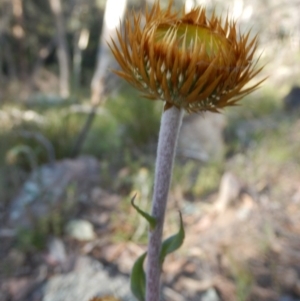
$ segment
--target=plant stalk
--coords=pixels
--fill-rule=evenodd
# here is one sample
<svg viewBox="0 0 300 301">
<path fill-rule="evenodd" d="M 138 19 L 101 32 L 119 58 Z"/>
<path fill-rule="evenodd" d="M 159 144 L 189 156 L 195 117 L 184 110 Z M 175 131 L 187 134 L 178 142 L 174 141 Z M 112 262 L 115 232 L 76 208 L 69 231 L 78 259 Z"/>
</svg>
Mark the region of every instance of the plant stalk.
<svg viewBox="0 0 300 301">
<path fill-rule="evenodd" d="M 157 223 L 155 229 L 149 232 L 149 241 L 147 258 L 148 258 L 146 277 L 146 301 L 160 301 L 160 276 L 161 272 L 160 257 L 160 252 L 162 241 L 162 236 L 164 219 L 166 207 L 172 174 L 173 164 L 178 137 L 180 127 L 182 122 L 183 114 L 183 110 L 173 106 L 162 113 L 162 116 L 158 143 L 155 175 L 153 201 L 152 204 L 152 216 L 156 218 Z"/>
</svg>

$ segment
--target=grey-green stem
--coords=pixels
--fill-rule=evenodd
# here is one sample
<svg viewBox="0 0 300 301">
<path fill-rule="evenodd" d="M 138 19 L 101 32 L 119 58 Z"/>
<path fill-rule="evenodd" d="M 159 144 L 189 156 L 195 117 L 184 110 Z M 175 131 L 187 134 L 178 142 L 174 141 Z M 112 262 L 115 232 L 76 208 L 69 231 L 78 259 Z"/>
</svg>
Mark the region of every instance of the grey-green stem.
<svg viewBox="0 0 300 301">
<path fill-rule="evenodd" d="M 156 164 L 154 188 L 152 207 L 152 215 L 157 219 L 157 224 L 154 230 L 149 232 L 149 239 L 147 259 L 146 282 L 146 301 L 160 301 L 160 280 L 161 268 L 159 260 L 162 241 L 163 226 L 167 201 L 168 197 L 172 173 L 174 157 L 178 138 L 179 130 L 182 122 L 183 114 L 183 110 L 180 110 L 175 107 L 172 107 L 163 112 L 161 121 L 161 125 L 159 135 Z"/>
</svg>

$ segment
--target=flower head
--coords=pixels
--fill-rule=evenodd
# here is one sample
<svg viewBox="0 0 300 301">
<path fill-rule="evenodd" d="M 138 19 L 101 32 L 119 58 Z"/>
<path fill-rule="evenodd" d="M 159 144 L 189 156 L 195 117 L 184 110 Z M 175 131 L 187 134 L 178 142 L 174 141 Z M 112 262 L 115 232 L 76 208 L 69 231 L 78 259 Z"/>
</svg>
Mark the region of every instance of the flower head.
<svg viewBox="0 0 300 301">
<path fill-rule="evenodd" d="M 146 9 L 145 23 L 142 27 L 142 13 L 133 14 L 132 23 L 128 16 L 126 20 L 124 31 L 117 31 L 118 41 L 111 40 L 110 47 L 122 70 L 114 72 L 143 92 L 144 97 L 155 100 L 160 99 L 166 102 L 165 109 L 172 107 L 183 108 L 188 112 L 211 111 L 217 112 L 221 108 L 233 105 L 244 96 L 253 91 L 261 82 L 247 88 L 243 88 L 261 69 L 256 69 L 257 61 L 253 59 L 257 46 L 257 36 L 250 40 L 250 32 L 244 35 L 237 34 L 235 22 L 229 21 L 228 16 L 224 22 L 213 14 L 209 19 L 204 8 L 196 7 L 188 13 L 178 12 L 172 12 L 171 8 L 173 0 L 170 0 L 168 8 L 163 12 L 157 0 L 151 10 Z"/>
</svg>

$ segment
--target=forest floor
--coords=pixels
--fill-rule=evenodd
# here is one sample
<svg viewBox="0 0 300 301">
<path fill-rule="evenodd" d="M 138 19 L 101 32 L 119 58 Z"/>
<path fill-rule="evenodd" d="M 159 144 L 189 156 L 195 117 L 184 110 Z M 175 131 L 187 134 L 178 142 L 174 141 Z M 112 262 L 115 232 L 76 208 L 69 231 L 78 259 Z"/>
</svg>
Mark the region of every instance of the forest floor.
<svg viewBox="0 0 300 301">
<path fill-rule="evenodd" d="M 163 267 L 164 300 L 169 301 L 300 301 L 300 135 L 300 119 L 296 116 L 291 117 L 279 112 L 273 115 L 246 120 L 242 117 L 235 121 L 232 128 L 244 131 L 251 141 L 244 149 L 234 149 L 222 164 L 222 172 L 215 188 L 200 196 L 192 195 L 187 184 L 179 182 L 175 176 L 169 199 L 164 237 L 174 234 L 178 228 L 178 209 L 182 212 L 186 236 L 183 246 L 178 251 L 167 258 Z M 151 188 L 151 181 L 146 180 L 138 187 L 126 182 L 131 172 L 126 167 L 114 172 L 114 187 L 108 187 L 107 182 L 95 181 L 83 191 L 76 189 L 76 194 L 85 196 L 74 205 L 70 217 L 61 210 L 59 216 L 53 215 L 50 220 L 51 226 L 44 231 L 40 231 L 41 224 L 35 224 L 29 232 L 16 232 L 9 221 L 10 202 L 1 205 L 0 234 L 0 301 L 21 301 L 56 300 L 45 295 L 45 288 L 50 281 L 59 275 L 68 277 L 73 274 L 79 277 L 88 263 L 76 264 L 83 258 L 88 258 L 94 262 L 100 262 L 103 269 L 109 272 L 112 280 L 120 276 L 128 282 L 131 268 L 134 262 L 146 249 L 147 227 L 130 205 L 130 191 L 139 190 L 137 201 L 142 208 L 149 206 L 143 200 L 143 190 Z M 86 241 L 73 238 L 59 229 L 69 220 L 75 218 L 87 221 L 92 228 L 93 236 Z M 70 291 L 77 287 L 68 287 L 61 300 L 88 301 L 94 292 L 101 292 L 101 283 L 96 283 L 96 289 L 91 287 L 92 280 L 82 289 L 86 294 L 71 297 Z M 136 175 L 144 175 L 151 172 L 145 167 L 140 167 L 135 170 Z M 127 300 L 127 296 L 112 290 L 110 294 L 121 300 Z M 178 159 L 178 168 L 185 174 L 187 163 Z M 104 167 L 100 163 L 100 174 Z M 74 193 L 71 188 L 68 195 Z M 86 181 L 90 174 L 86 174 Z"/>
</svg>

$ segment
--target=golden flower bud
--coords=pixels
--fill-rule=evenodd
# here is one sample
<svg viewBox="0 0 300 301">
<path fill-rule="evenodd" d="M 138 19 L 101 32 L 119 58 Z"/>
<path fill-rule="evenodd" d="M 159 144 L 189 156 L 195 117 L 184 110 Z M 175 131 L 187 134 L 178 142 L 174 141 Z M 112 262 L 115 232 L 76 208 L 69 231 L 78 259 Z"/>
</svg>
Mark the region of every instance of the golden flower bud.
<svg viewBox="0 0 300 301">
<path fill-rule="evenodd" d="M 151 10 L 146 9 L 145 26 L 141 25 L 142 15 L 134 13 L 131 20 L 128 12 L 124 30 L 117 30 L 118 41 L 111 40 L 110 47 L 122 70 L 114 72 L 143 92 L 143 96 L 153 100 L 160 99 L 166 102 L 165 109 L 172 107 L 183 108 L 188 112 L 211 111 L 216 112 L 223 107 L 235 105 L 237 101 L 257 88 L 261 81 L 247 88 L 243 88 L 261 69 L 256 69 L 257 61 L 253 59 L 257 46 L 257 36 L 250 40 L 250 32 L 244 35 L 236 34 L 236 23 L 226 18 L 224 22 L 213 14 L 209 19 L 204 8 L 196 7 L 188 13 L 172 12 L 171 7 L 173 1 L 170 1 L 167 10 L 163 11 L 157 0 Z"/>
</svg>

